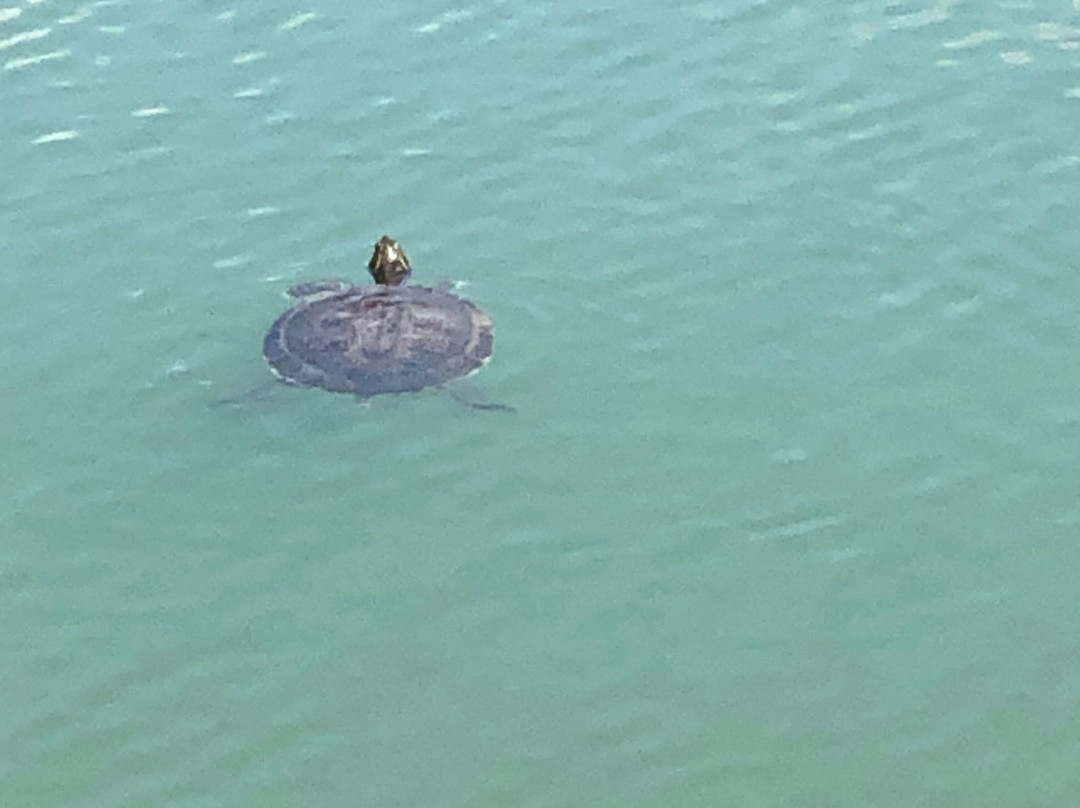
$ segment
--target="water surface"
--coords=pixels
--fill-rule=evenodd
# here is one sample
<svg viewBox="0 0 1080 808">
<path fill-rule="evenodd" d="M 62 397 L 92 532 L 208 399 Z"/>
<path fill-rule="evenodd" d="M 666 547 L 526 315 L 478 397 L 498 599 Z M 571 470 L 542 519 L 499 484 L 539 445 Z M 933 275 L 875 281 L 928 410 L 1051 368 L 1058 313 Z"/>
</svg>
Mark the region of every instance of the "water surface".
<svg viewBox="0 0 1080 808">
<path fill-rule="evenodd" d="M 557 4 L 490 1 L 457 7 L 427 1 L 373 8 L 337 0 L 305 6 L 11 0 L 0 12 L 0 319 L 5 391 L 0 401 L 0 604 L 3 611 L 0 788 L 11 805 L 96 806 L 898 806 L 1067 805 L 1076 795 L 1078 485 L 1080 376 L 1070 358 L 1080 330 L 1076 273 L 1080 14 L 1075 4 L 922 2 Z M 475 413 L 438 394 L 356 401 L 315 390 L 280 390 L 236 410 L 212 405 L 262 383 L 261 339 L 292 282 L 328 276 L 362 277 L 371 243 L 385 231 L 402 240 L 422 281 L 456 280 L 497 321 L 496 357 L 475 382 L 517 414 Z"/>
</svg>

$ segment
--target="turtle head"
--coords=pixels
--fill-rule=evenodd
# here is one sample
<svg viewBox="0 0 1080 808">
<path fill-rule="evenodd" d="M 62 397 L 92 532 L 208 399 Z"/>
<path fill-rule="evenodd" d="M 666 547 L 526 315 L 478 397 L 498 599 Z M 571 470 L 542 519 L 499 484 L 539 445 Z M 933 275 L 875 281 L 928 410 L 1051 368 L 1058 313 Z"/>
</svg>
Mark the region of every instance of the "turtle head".
<svg viewBox="0 0 1080 808">
<path fill-rule="evenodd" d="M 383 235 L 375 245 L 373 253 L 368 265 L 369 271 L 377 284 L 392 286 L 401 284 L 411 273 L 411 267 L 407 256 L 400 244 L 388 235 Z"/>
</svg>

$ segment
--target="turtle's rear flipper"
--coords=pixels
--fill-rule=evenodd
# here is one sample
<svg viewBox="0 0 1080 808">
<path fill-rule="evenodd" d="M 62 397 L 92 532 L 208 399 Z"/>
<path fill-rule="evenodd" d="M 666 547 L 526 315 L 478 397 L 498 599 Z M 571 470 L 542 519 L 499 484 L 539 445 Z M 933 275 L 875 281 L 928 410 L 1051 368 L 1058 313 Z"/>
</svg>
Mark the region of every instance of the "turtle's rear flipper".
<svg viewBox="0 0 1080 808">
<path fill-rule="evenodd" d="M 513 406 L 495 402 L 490 402 L 484 393 L 472 385 L 459 380 L 445 385 L 444 388 L 454 400 L 471 408 L 479 410 L 510 412 L 517 412 Z"/>
</svg>

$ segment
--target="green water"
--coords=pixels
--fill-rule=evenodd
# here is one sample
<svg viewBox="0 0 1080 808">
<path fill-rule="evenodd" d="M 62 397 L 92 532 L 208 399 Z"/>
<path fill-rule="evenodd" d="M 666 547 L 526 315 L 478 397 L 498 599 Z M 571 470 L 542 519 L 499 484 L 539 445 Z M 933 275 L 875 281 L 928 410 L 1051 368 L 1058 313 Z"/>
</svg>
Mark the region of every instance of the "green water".
<svg viewBox="0 0 1080 808">
<path fill-rule="evenodd" d="M 1080 9 L 1075 2 L 711 2 L 375 4 L 320 0 L 308 5 L 10 0 L 0 11 L 0 660 L 0 804 L 14 806 L 420 806 L 424 808 L 756 806 L 1065 806 L 1079 803 L 1080 509 L 1080 372 L 1070 357 L 1080 336 L 1076 187 L 1080 174 Z M 372 241 L 386 231 L 404 242 L 421 281 L 457 280 L 496 320 L 496 356 L 474 381 L 517 414 L 476 413 L 439 394 L 355 400 L 283 387 L 238 409 L 213 406 L 267 379 L 260 340 L 297 280 L 363 273 Z"/>
</svg>

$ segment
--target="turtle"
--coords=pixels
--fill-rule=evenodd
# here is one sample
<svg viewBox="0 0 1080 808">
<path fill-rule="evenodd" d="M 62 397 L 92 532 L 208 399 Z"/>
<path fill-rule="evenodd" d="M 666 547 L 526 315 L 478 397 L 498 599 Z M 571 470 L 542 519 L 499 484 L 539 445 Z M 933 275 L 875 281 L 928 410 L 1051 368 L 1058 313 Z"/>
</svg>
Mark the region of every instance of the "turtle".
<svg viewBox="0 0 1080 808">
<path fill-rule="evenodd" d="M 431 387 L 444 387 L 456 398 L 478 409 L 512 410 L 507 405 L 490 403 L 446 385 L 479 369 L 490 359 L 493 349 L 493 321 L 471 300 L 454 293 L 449 285 L 431 286 L 406 284 L 413 270 L 405 251 L 396 240 L 385 234 L 376 243 L 368 267 L 375 285 L 355 285 L 345 280 L 326 280 L 302 283 L 291 288 L 288 293 L 299 301 L 276 319 L 264 338 L 263 353 L 274 374 L 290 385 L 318 387 L 334 393 L 349 393 L 363 400 L 380 394 L 414 392 Z"/>
</svg>

